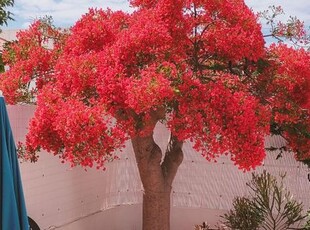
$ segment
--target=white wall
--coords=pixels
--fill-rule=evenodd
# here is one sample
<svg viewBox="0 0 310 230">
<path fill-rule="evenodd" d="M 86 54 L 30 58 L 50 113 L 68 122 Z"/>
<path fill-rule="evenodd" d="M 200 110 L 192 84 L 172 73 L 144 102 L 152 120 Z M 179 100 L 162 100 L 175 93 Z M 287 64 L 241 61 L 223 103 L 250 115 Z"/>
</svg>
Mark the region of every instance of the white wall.
<svg viewBox="0 0 310 230">
<path fill-rule="evenodd" d="M 130 144 L 120 155 L 121 159 L 110 163 L 106 172 L 99 171 L 92 169 L 85 170 L 77 167 L 72 169 L 66 164 L 61 164 L 58 158 L 46 153 L 41 153 L 39 161 L 33 164 L 28 162 L 20 164 L 28 214 L 40 225 L 41 229 L 79 230 L 98 229 L 116 230 L 121 229 L 141 229 L 141 216 L 142 188 Z M 172 230 L 189 230 L 194 228 L 194 224 L 201 224 L 204 220 L 214 225 L 218 220 L 218 216 L 231 207 L 231 201 L 235 196 L 246 194 L 247 190 L 245 183 L 251 178 L 251 173 L 244 173 L 240 171 L 225 157 L 219 159 L 217 163 L 211 163 L 204 160 L 200 155 L 193 151 L 189 144 L 184 145 L 185 159 L 180 168 L 173 185 L 171 222 Z M 258 167 L 258 171 L 265 169 L 276 175 L 287 170 L 286 184 L 292 192 L 297 200 L 303 201 L 306 210 L 310 208 L 310 183 L 307 177 L 309 170 L 301 164 L 296 162 L 291 155 L 285 154 L 283 158 L 275 160 L 276 153 L 268 155 L 263 167 Z M 27 124 L 35 108 L 31 106 L 8 106 L 8 110 L 14 135 L 16 141 L 23 140 L 27 130 Z M 162 127 L 158 127 L 156 139 L 163 149 L 168 140 L 168 133 Z M 277 144 L 277 142 L 268 144 Z"/>
<path fill-rule="evenodd" d="M 101 230 L 105 229 L 112 230 L 138 230 L 142 229 L 142 222 L 141 218 L 142 214 L 142 204 L 137 204 L 135 205 L 121 205 L 111 209 L 106 210 L 102 212 L 97 213 L 93 215 L 75 222 L 69 224 L 62 227 L 61 230 L 74 230 L 81 229 Z M 172 230 L 189 230 L 194 229 L 195 224 L 202 224 L 202 222 L 206 220 L 212 220 L 207 222 L 211 224 L 216 224 L 217 217 L 224 213 L 224 211 L 218 210 L 213 210 L 202 208 L 192 208 L 172 207 L 171 212 L 171 222 Z"/>
</svg>

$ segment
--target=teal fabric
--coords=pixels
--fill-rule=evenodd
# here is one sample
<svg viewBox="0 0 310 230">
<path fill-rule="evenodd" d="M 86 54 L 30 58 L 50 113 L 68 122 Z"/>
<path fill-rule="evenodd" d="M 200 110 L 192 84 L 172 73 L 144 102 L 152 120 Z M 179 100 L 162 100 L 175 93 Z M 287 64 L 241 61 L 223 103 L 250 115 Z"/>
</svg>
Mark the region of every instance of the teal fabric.
<svg viewBox="0 0 310 230">
<path fill-rule="evenodd" d="M 0 183 L 1 195 L 1 230 L 29 230 L 29 227 L 26 209 L 21 180 L 18 160 L 17 157 L 16 147 L 13 136 L 5 104 L 4 98 L 0 96 L 0 133 L 1 155 L 0 159 L 1 171 Z"/>
</svg>

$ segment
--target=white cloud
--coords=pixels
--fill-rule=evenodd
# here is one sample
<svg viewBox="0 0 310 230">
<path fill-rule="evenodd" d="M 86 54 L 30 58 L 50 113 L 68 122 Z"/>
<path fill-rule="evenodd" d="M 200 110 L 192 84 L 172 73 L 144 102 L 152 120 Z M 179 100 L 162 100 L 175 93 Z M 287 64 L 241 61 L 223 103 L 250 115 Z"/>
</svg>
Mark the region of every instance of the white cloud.
<svg viewBox="0 0 310 230">
<path fill-rule="evenodd" d="M 110 8 L 113 10 L 119 10 L 128 11 L 130 10 L 128 1 L 124 0 L 112 0 L 108 1 L 92 0 L 34 0 L 15 0 L 15 4 L 12 10 L 15 15 L 15 26 L 20 24 L 23 29 L 23 25 L 27 25 L 35 19 L 48 15 L 53 17 L 54 21 L 57 26 L 66 26 L 73 25 L 81 16 L 87 12 L 89 8 Z"/>
<path fill-rule="evenodd" d="M 105 8 L 109 7 L 113 10 L 119 10 L 130 11 L 128 0 L 52 0 L 15 0 L 15 5 L 12 9 L 15 15 L 15 22 L 9 22 L 9 27 L 22 28 L 29 25 L 29 23 L 35 19 L 47 15 L 51 15 L 54 19 L 56 26 L 70 26 L 81 17 L 81 15 L 86 13 L 90 7 Z M 262 11 L 266 9 L 271 5 L 281 5 L 286 13 L 287 16 L 291 15 L 296 16 L 305 22 L 309 27 L 310 23 L 310 13 L 309 15 L 310 4 L 310 0 L 300 0 L 296 1 L 288 0 L 244 0 L 255 11 Z"/>
<path fill-rule="evenodd" d="M 285 14 L 282 18 L 287 18 L 290 16 L 295 16 L 301 20 L 304 21 L 307 26 L 310 26 L 310 1 L 308 0 L 278 0 L 245 0 L 245 1 L 249 7 L 254 8 L 252 9 L 256 12 L 262 11 L 268 9 L 268 6 L 272 6 L 273 5 L 278 6 L 282 6 L 283 9 Z"/>
</svg>

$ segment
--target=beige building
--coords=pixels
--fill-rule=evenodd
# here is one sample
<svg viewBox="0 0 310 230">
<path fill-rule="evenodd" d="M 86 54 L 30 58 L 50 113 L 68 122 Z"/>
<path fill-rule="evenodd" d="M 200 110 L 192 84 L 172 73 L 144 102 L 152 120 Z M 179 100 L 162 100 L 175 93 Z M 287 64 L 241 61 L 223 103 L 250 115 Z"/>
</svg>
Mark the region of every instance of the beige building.
<svg viewBox="0 0 310 230">
<path fill-rule="evenodd" d="M 0 50 L 1 52 L 4 43 L 8 41 L 11 41 L 16 40 L 16 33 L 19 31 L 15 29 L 13 30 L 2 30 L 2 32 L 0 34 Z"/>
</svg>

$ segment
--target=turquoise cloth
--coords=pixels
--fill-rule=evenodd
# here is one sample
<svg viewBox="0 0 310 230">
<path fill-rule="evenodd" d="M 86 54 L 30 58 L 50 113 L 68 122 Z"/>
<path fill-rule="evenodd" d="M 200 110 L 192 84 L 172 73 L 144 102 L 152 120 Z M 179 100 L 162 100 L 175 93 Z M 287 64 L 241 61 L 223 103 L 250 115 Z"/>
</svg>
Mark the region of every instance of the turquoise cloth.
<svg viewBox="0 0 310 230">
<path fill-rule="evenodd" d="M 29 230 L 29 227 L 26 209 L 21 180 L 19 165 L 17 157 L 16 147 L 13 136 L 5 104 L 4 98 L 0 96 L 0 134 L 1 155 L 0 159 L 1 171 L 0 183 L 1 195 L 1 214 L 0 218 L 1 224 L 1 230 Z"/>
</svg>

